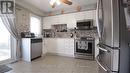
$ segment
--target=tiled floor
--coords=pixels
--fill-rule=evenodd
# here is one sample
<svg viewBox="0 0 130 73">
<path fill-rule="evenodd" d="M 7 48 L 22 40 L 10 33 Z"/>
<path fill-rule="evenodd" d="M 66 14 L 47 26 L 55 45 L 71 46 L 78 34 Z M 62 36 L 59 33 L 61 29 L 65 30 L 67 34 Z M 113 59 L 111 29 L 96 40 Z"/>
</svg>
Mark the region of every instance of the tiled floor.
<svg viewBox="0 0 130 73">
<path fill-rule="evenodd" d="M 13 68 L 13 70 L 9 72 L 6 73 L 98 73 L 97 70 L 98 70 L 97 65 L 95 61 L 85 60 L 71 58 L 58 56 L 47 56 L 44 58 L 40 58 L 35 60 L 30 63 L 25 62 L 21 61 L 14 64 L 9 65 L 9 67 Z"/>
</svg>

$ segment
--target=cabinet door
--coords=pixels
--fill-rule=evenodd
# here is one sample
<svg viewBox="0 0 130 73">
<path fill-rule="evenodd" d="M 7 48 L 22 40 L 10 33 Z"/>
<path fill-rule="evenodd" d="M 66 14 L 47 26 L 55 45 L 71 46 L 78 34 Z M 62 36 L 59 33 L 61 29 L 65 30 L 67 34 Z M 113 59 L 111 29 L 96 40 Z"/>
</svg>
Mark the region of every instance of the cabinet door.
<svg viewBox="0 0 130 73">
<path fill-rule="evenodd" d="M 56 52 L 58 47 L 57 46 L 57 40 L 52 38 L 53 39 L 49 38 L 47 38 L 44 40 L 45 44 L 44 43 L 45 47 L 43 48 L 47 50 L 47 52 L 51 53 L 55 53 Z"/>
<path fill-rule="evenodd" d="M 43 29 L 50 29 L 53 22 L 53 18 L 49 17 L 45 17 L 44 19 L 43 17 Z"/>
<path fill-rule="evenodd" d="M 59 24 L 60 20 L 59 21 L 59 16 L 51 16 L 51 25 L 58 24 Z"/>
<path fill-rule="evenodd" d="M 86 11 L 85 14 L 85 19 L 93 19 L 94 15 L 93 9 L 92 11 Z"/>
<path fill-rule="evenodd" d="M 59 15 L 59 23 L 62 24 L 67 24 L 68 20 L 67 22 L 68 17 L 67 19 L 67 14 L 62 14 L 64 15 Z"/>
<path fill-rule="evenodd" d="M 67 26 L 70 30 L 72 28 L 73 30 L 75 26 L 76 28 L 76 23 L 75 14 L 74 13 L 72 14 L 68 14 L 66 15 L 66 19 L 65 19 L 67 23 Z"/>
<path fill-rule="evenodd" d="M 74 55 L 74 39 L 66 39 L 64 40 L 65 48 L 65 54 L 72 55 L 70 56 Z"/>
<path fill-rule="evenodd" d="M 64 39 L 62 38 L 58 38 L 57 41 L 57 45 L 58 43 L 57 48 L 57 53 L 61 54 L 65 54 L 65 50 Z"/>
<path fill-rule="evenodd" d="M 83 12 L 77 12 L 79 13 L 75 13 L 75 17 L 76 21 L 83 20 L 85 19 L 85 13 Z"/>
</svg>

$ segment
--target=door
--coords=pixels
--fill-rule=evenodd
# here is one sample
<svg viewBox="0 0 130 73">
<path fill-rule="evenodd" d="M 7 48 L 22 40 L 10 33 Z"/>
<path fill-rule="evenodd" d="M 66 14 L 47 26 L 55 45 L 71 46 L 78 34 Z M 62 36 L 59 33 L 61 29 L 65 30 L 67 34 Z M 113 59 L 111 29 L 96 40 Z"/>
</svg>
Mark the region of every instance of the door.
<svg viewBox="0 0 130 73">
<path fill-rule="evenodd" d="M 10 46 L 11 39 L 11 35 L 10 34 L 4 25 L 1 18 L 0 19 L 0 63 L 4 62 L 12 58 L 11 51 L 12 53 L 11 47 L 10 49 L 11 44 Z"/>
<path fill-rule="evenodd" d="M 106 72 L 100 65 L 99 68 L 98 72 L 101 73 L 117 73 L 119 72 L 114 72 L 107 70 Z"/>
<path fill-rule="evenodd" d="M 119 47 L 119 11 L 118 0 L 99 0 L 97 6 L 98 4 L 97 11 L 97 21 L 98 33 L 100 38 L 100 42 L 109 46 L 114 47 Z"/>
<path fill-rule="evenodd" d="M 101 42 L 102 39 L 102 35 L 101 37 L 103 30 L 103 5 L 102 0 L 98 0 L 97 4 L 96 17 L 97 28 L 98 30 L 98 35 Z"/>
<path fill-rule="evenodd" d="M 104 73 L 109 73 L 109 71 L 118 72 L 118 68 L 119 58 L 119 49 L 106 46 L 107 45 L 100 45 L 102 44 L 98 45 L 99 50 L 99 54 L 96 58 L 96 60 L 99 65 L 99 70 L 101 69 L 102 72 L 104 69 Z M 99 73 L 100 73 L 101 72 L 99 72 Z"/>
</svg>

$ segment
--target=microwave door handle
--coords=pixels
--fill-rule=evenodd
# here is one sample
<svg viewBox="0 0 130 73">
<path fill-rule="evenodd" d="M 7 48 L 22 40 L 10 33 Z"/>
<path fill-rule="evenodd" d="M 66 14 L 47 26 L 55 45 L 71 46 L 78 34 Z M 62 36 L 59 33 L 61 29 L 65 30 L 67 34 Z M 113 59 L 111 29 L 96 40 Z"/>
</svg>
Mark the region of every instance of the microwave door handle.
<svg viewBox="0 0 130 73">
<path fill-rule="evenodd" d="M 98 57 L 99 59 L 99 54 L 96 58 L 96 61 L 99 66 L 106 72 L 109 71 L 103 66 L 102 66 L 101 62 L 100 64 Z"/>
<path fill-rule="evenodd" d="M 103 48 L 98 45 L 96 46 L 101 50 L 105 52 L 107 52 L 109 51 Z"/>
</svg>

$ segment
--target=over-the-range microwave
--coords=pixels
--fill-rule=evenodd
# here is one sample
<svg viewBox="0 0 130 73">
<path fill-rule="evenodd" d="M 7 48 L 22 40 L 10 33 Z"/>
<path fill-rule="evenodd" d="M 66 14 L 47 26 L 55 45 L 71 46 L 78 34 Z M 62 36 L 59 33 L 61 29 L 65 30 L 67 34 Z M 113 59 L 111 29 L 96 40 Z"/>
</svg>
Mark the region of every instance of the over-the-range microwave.
<svg viewBox="0 0 130 73">
<path fill-rule="evenodd" d="M 87 20 L 85 20 L 77 21 L 77 29 L 82 30 L 92 29 L 93 27 L 93 20 L 91 19 Z"/>
</svg>

